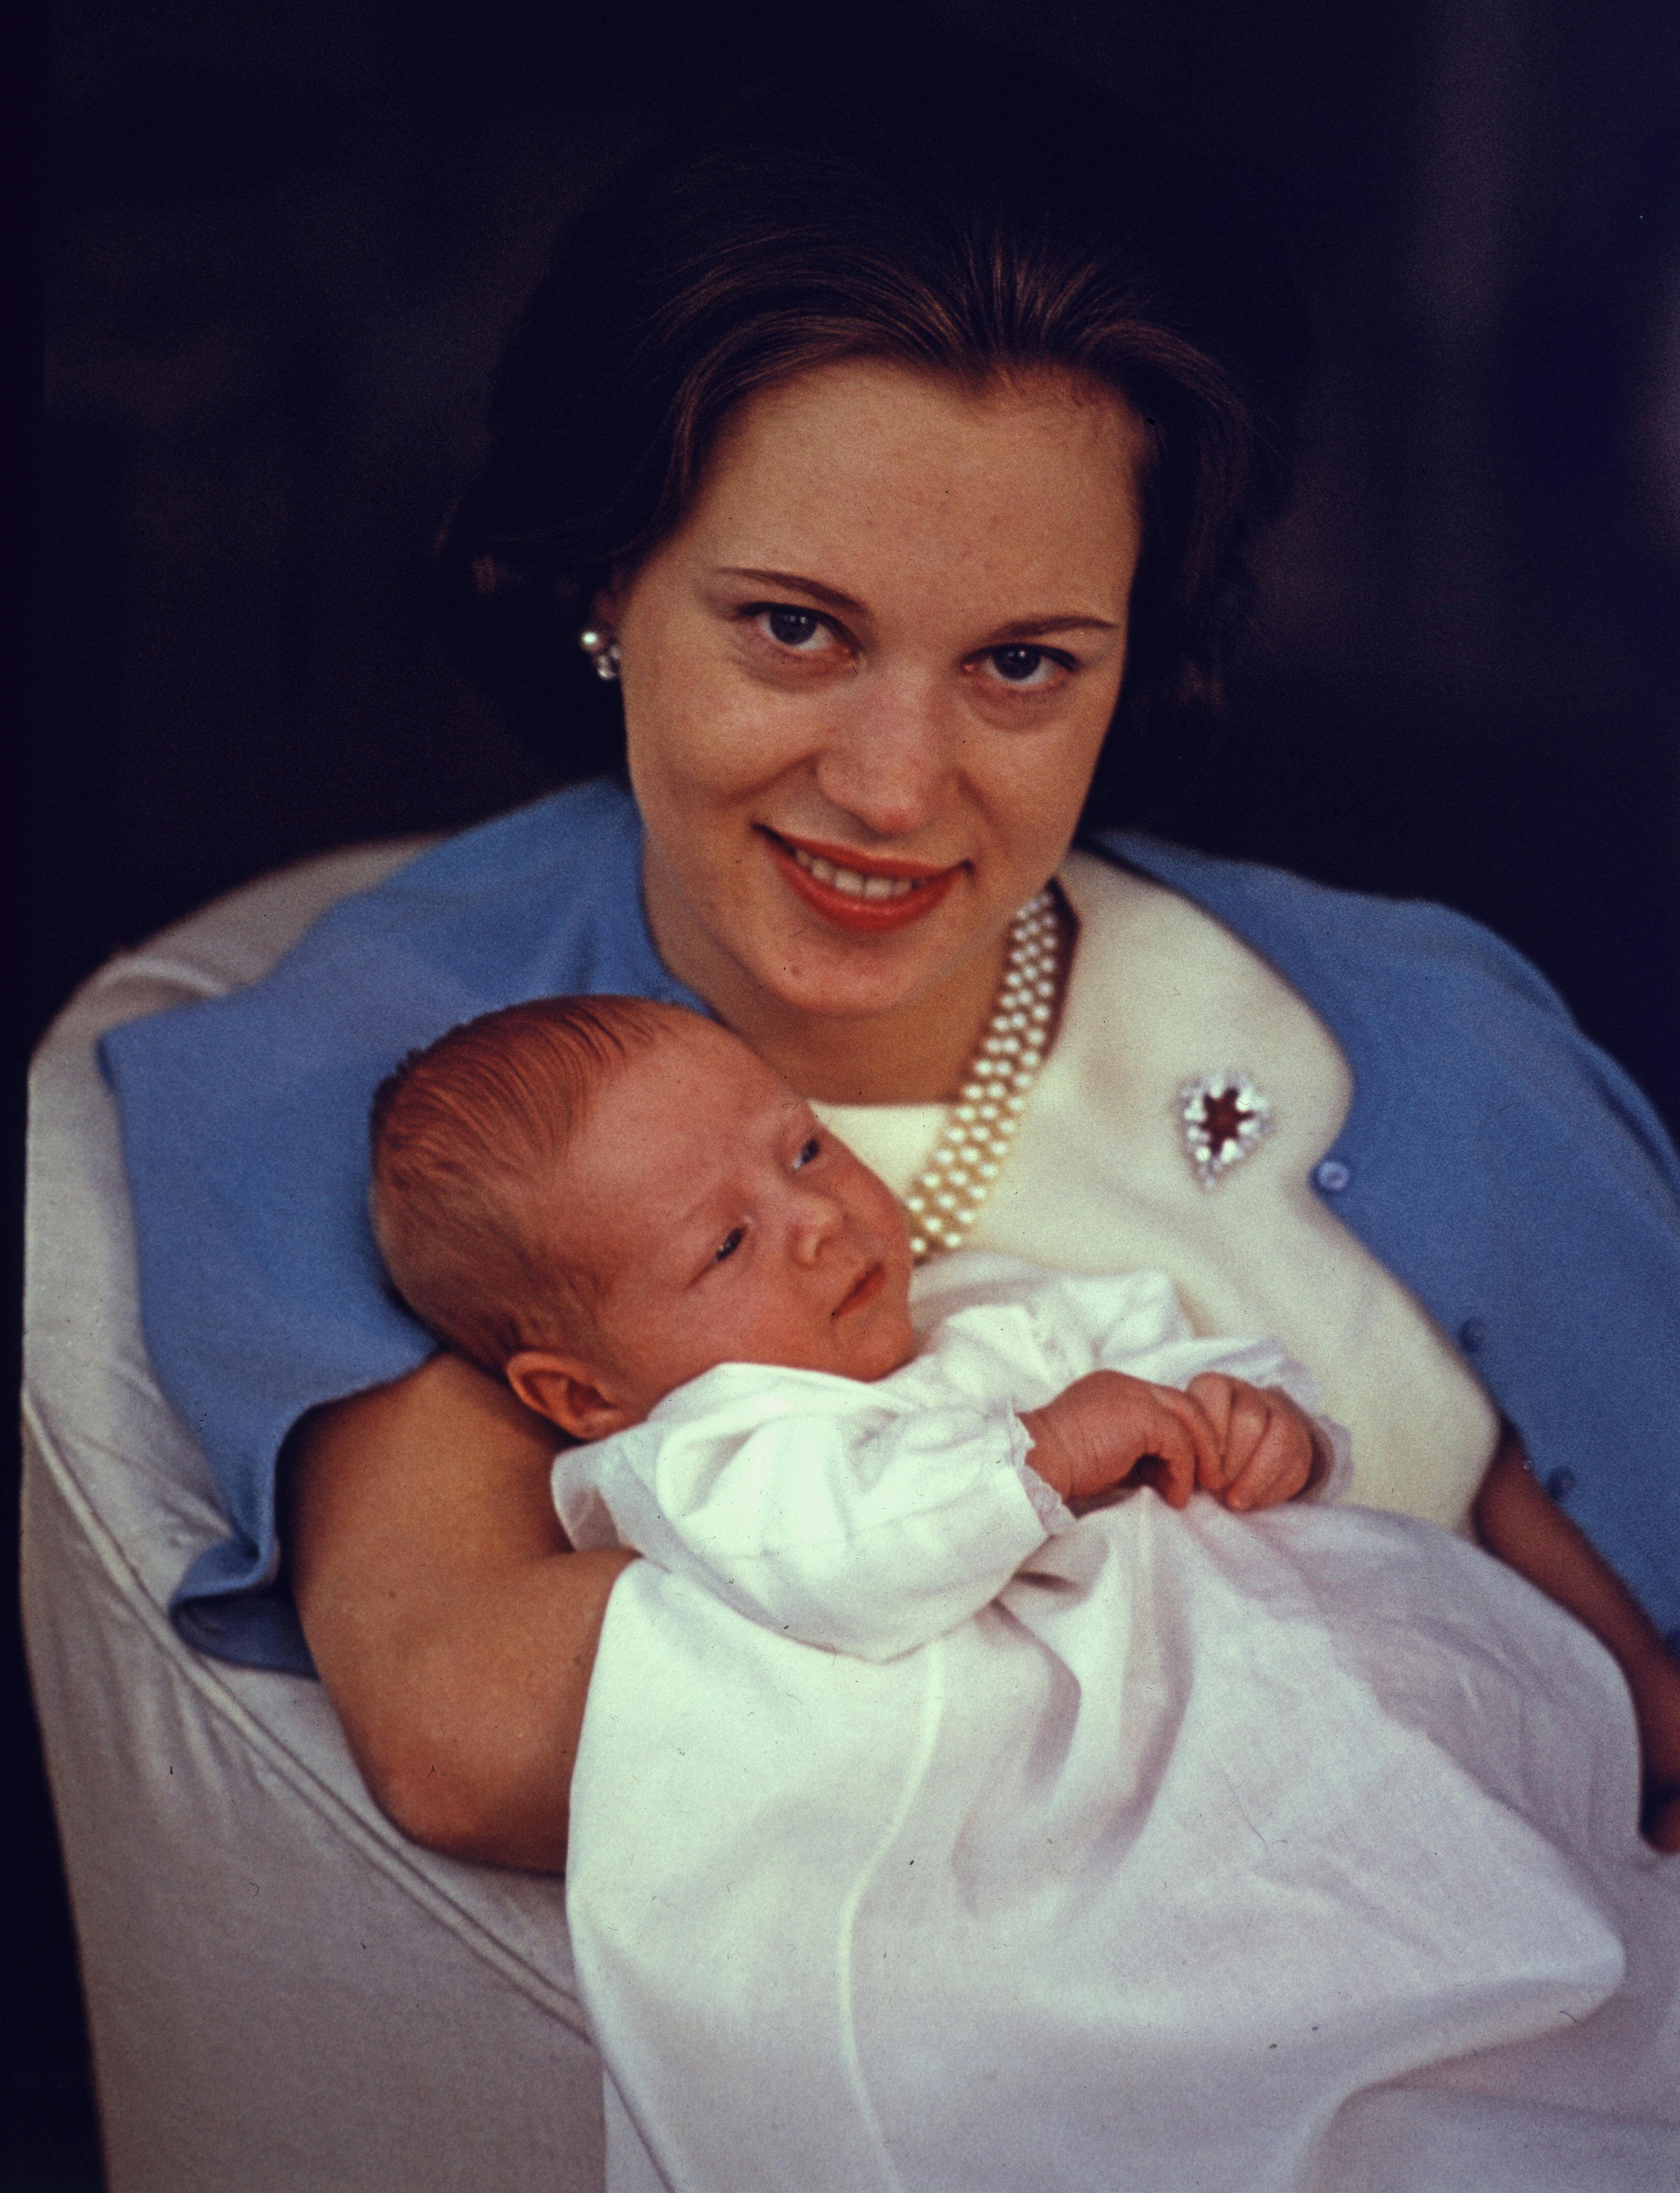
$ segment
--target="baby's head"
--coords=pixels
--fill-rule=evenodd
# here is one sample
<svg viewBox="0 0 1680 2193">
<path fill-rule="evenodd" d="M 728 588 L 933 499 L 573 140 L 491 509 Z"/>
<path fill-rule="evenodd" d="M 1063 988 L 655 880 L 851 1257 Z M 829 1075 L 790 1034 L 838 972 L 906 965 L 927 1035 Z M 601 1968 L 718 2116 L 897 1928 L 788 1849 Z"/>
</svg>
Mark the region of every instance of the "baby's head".
<svg viewBox="0 0 1680 2193">
<path fill-rule="evenodd" d="M 907 1303 L 912 1262 L 903 1212 L 886 1186 L 816 1119 L 808 1104 L 735 1037 L 695 1014 L 639 999 L 599 997 L 536 1000 L 468 1022 L 408 1059 L 378 1091 L 373 1113 L 372 1224 L 391 1276 L 409 1305 L 438 1335 L 513 1387 L 522 1400 L 582 1438 L 597 1438 L 639 1420 L 674 1387 L 725 1360 L 753 1361 L 874 1380 L 907 1360 L 915 1348 Z"/>
</svg>

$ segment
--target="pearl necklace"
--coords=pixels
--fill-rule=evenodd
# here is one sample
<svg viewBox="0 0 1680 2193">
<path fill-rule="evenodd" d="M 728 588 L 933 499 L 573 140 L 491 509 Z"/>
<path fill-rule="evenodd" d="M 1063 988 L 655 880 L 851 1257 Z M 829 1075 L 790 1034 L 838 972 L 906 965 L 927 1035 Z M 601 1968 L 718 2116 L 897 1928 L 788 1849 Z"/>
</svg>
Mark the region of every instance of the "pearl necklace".
<svg viewBox="0 0 1680 2193">
<path fill-rule="evenodd" d="M 1053 892 L 1047 887 L 1020 909 L 1012 924 L 1004 970 L 995 1006 L 946 1125 L 903 1202 L 910 1219 L 912 1254 L 918 1263 L 961 1245 L 999 1174 L 1041 1066 L 1061 979 L 1061 924 Z"/>
</svg>

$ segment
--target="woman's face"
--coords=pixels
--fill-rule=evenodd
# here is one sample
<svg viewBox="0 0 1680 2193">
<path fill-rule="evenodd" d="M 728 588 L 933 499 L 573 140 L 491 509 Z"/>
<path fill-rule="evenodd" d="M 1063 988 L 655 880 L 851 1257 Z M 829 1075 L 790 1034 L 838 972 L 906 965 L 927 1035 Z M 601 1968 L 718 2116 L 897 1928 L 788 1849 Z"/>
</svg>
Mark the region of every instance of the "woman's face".
<svg viewBox="0 0 1680 2193">
<path fill-rule="evenodd" d="M 741 1027 L 763 1014 L 869 1018 L 910 1008 L 929 1013 L 992 981 L 1009 919 L 1052 873 L 1073 833 L 1121 681 L 1130 589 L 1142 542 L 1135 478 L 1145 429 L 1120 398 L 1103 389 L 1046 375 L 972 389 L 888 364 L 857 359 L 820 369 L 754 398 L 731 421 L 686 520 L 600 608 L 619 638 L 630 773 L 648 835 L 644 879 L 650 920 L 666 964 Z"/>
</svg>

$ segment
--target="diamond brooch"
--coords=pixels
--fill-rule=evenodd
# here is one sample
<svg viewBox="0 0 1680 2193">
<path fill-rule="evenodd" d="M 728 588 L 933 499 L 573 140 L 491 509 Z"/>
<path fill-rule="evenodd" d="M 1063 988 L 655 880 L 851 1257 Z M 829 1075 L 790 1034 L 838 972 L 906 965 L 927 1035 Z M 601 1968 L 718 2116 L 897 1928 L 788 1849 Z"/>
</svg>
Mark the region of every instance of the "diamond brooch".
<svg viewBox="0 0 1680 2193">
<path fill-rule="evenodd" d="M 1229 1071 L 1199 1076 L 1179 1087 L 1175 1102 L 1184 1150 L 1203 1189 L 1212 1190 L 1224 1173 L 1247 1156 L 1272 1131 L 1272 1104 L 1243 1073 Z"/>
</svg>

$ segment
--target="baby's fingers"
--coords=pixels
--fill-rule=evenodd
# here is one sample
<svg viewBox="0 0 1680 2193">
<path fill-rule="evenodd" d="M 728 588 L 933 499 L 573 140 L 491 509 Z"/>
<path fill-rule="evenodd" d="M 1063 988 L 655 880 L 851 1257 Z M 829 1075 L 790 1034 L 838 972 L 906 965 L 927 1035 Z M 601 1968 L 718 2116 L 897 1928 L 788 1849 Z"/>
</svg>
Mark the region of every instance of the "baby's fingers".
<svg viewBox="0 0 1680 2193">
<path fill-rule="evenodd" d="M 1310 1429 L 1304 1418 L 1286 1402 L 1278 1406 L 1280 1397 L 1268 1396 L 1267 1420 L 1245 1463 L 1223 1496 L 1226 1506 L 1236 1512 L 1250 1511 L 1291 1499 L 1308 1484 L 1316 1457 Z"/>
<path fill-rule="evenodd" d="M 1172 1389 L 1159 1389 L 1159 1413 L 1155 1436 L 1163 1469 L 1150 1474 L 1150 1480 L 1174 1509 L 1184 1509 L 1197 1486 L 1218 1481 L 1220 1443 L 1205 1411 L 1191 1394 Z"/>
<path fill-rule="evenodd" d="M 1230 1424 L 1233 1405 L 1241 1389 L 1236 1382 L 1224 1374 L 1206 1371 L 1190 1380 L 1185 1396 L 1198 1407 L 1210 1437 L 1198 1449 L 1197 1484 L 1204 1489 L 1218 1494 L 1236 1474 L 1236 1464 L 1242 1457 L 1231 1456 Z"/>
</svg>

